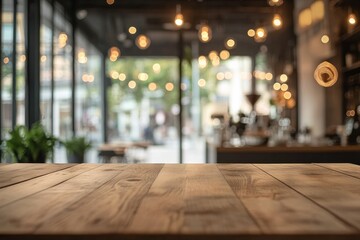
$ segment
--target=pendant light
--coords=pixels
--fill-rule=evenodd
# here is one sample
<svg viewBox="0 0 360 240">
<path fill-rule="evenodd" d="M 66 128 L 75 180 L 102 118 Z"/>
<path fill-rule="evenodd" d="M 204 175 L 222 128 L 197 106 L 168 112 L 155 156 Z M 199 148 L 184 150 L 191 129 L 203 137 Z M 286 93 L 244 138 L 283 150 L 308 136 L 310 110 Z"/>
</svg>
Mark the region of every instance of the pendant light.
<svg viewBox="0 0 360 240">
<path fill-rule="evenodd" d="M 212 38 L 212 31 L 209 25 L 205 24 L 201 24 L 198 34 L 199 40 L 204 43 L 205 43 L 209 42 Z"/>
<path fill-rule="evenodd" d="M 182 5 L 178 4 L 176 6 L 176 15 L 174 21 L 175 25 L 179 27 L 181 27 L 182 26 L 184 22 L 184 18 L 181 12 L 181 6 Z"/>
</svg>

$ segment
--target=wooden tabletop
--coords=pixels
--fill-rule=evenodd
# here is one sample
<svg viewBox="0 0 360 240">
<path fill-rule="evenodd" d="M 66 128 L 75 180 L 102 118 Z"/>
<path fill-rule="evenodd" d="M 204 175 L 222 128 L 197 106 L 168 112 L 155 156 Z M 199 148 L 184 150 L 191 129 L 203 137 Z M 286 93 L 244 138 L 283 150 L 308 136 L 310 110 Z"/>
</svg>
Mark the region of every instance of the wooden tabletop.
<svg viewBox="0 0 360 240">
<path fill-rule="evenodd" d="M 102 164 L 59 165 L 41 164 L 9 164 L 0 166 L 0 239 L 165 239 L 266 239 L 291 239 L 295 240 L 306 239 L 360 239 L 360 166 L 349 164 L 246 164 L 170 165 L 154 164 L 150 165 Z"/>
</svg>

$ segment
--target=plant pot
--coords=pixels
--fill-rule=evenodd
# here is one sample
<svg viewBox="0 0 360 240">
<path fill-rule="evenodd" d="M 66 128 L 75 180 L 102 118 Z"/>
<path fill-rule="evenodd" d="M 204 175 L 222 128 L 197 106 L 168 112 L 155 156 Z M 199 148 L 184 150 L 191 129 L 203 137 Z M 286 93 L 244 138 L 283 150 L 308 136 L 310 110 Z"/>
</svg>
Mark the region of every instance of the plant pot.
<svg viewBox="0 0 360 240">
<path fill-rule="evenodd" d="M 84 154 L 78 155 L 76 155 L 72 153 L 67 153 L 67 157 L 68 163 L 84 163 Z"/>
</svg>

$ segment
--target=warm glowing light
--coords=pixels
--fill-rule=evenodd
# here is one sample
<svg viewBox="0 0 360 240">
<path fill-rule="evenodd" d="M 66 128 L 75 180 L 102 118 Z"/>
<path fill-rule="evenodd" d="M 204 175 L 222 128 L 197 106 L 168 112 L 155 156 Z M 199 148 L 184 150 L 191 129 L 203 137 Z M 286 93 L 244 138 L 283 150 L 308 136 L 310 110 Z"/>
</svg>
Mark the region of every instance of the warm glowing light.
<svg viewBox="0 0 360 240">
<path fill-rule="evenodd" d="M 110 5 L 114 4 L 115 0 L 106 0 L 107 4 Z"/>
<path fill-rule="evenodd" d="M 232 79 L 233 75 L 231 72 L 225 72 L 225 79 L 229 79 L 227 80 Z"/>
<path fill-rule="evenodd" d="M 67 34 L 63 32 L 62 31 L 59 35 L 58 40 L 59 44 L 59 48 L 64 48 L 66 46 L 68 38 Z"/>
<path fill-rule="evenodd" d="M 292 94 L 288 91 L 286 91 L 283 96 L 284 96 L 285 99 L 288 100 L 291 98 Z"/>
<path fill-rule="evenodd" d="M 213 66 L 218 66 L 220 63 L 220 58 L 217 56 L 211 61 Z"/>
<path fill-rule="evenodd" d="M 83 74 L 82 77 L 82 81 L 86 83 L 90 83 L 94 81 L 94 75 L 90 74 Z"/>
<path fill-rule="evenodd" d="M 206 80 L 204 79 L 199 79 L 198 82 L 198 86 L 201 87 L 205 87 L 206 85 Z"/>
<path fill-rule="evenodd" d="M 255 30 L 253 29 L 249 29 L 247 32 L 248 36 L 250 37 L 254 37 L 255 35 Z"/>
<path fill-rule="evenodd" d="M 283 0 L 268 0 L 268 4 L 271 6 L 279 6 L 283 4 Z"/>
<path fill-rule="evenodd" d="M 277 91 L 280 90 L 281 86 L 281 84 L 279 83 L 274 83 L 273 88 L 273 89 Z"/>
<path fill-rule="evenodd" d="M 137 28 L 133 26 L 130 26 L 128 30 L 129 33 L 133 35 L 137 32 Z"/>
<path fill-rule="evenodd" d="M 348 15 L 348 23 L 352 25 L 355 25 L 357 21 L 356 15 L 352 13 Z"/>
<path fill-rule="evenodd" d="M 228 39 L 227 39 L 225 44 L 226 48 L 231 49 L 235 47 L 236 43 L 234 39 L 230 38 Z"/>
<path fill-rule="evenodd" d="M 285 82 L 287 82 L 288 78 L 289 77 L 285 74 L 281 74 L 280 77 L 280 81 L 284 83 Z"/>
<path fill-rule="evenodd" d="M 330 62 L 324 61 L 318 65 L 314 72 L 314 77 L 317 83 L 322 86 L 325 87 L 330 87 L 334 85 L 337 82 L 338 78 L 338 71 L 336 67 L 332 64 Z"/>
<path fill-rule="evenodd" d="M 272 22 L 274 27 L 274 28 L 279 29 L 277 28 L 281 28 L 282 24 L 282 19 L 280 15 L 279 14 L 275 14 Z"/>
<path fill-rule="evenodd" d="M 146 73 L 139 73 L 138 75 L 138 79 L 142 81 L 144 81 L 148 80 L 148 74 Z"/>
<path fill-rule="evenodd" d="M 27 61 L 26 60 L 26 56 L 25 55 L 21 55 L 20 57 L 20 61 L 23 62 Z"/>
<path fill-rule="evenodd" d="M 151 83 L 148 85 L 148 89 L 151 91 L 153 91 L 157 89 L 157 87 L 156 83 Z"/>
<path fill-rule="evenodd" d="M 139 35 L 136 39 L 136 44 L 138 47 L 138 48 L 143 50 L 148 48 L 149 47 L 151 42 L 149 38 L 145 35 Z"/>
<path fill-rule="evenodd" d="M 216 51 L 211 51 L 209 54 L 209 59 L 212 60 L 213 60 L 218 57 L 218 55 Z"/>
<path fill-rule="evenodd" d="M 282 84 L 280 89 L 282 89 L 280 90 L 284 92 L 288 90 L 288 85 L 286 84 Z"/>
<path fill-rule="evenodd" d="M 227 60 L 230 56 L 230 55 L 229 51 L 225 50 L 222 50 L 220 53 L 220 58 L 223 60 Z"/>
<path fill-rule="evenodd" d="M 224 80 L 225 76 L 226 75 L 222 72 L 218 72 L 216 75 L 217 80 L 221 80 L 219 81 Z"/>
<path fill-rule="evenodd" d="M 126 80 L 126 74 L 124 73 L 120 73 L 118 77 L 119 80 L 122 81 Z"/>
<path fill-rule="evenodd" d="M 201 68 L 205 68 L 207 65 L 207 58 L 204 56 L 199 56 L 198 61 L 199 67 Z"/>
<path fill-rule="evenodd" d="M 114 79 L 118 79 L 119 77 L 119 73 L 115 71 L 112 71 L 111 73 L 111 77 Z"/>
<path fill-rule="evenodd" d="M 7 57 L 6 56 L 3 60 L 4 64 L 8 64 L 9 62 L 9 58 Z"/>
<path fill-rule="evenodd" d="M 156 64 L 153 64 L 152 68 L 155 74 L 156 73 L 157 74 L 161 72 L 161 67 L 159 63 L 154 63 Z"/>
<path fill-rule="evenodd" d="M 254 40 L 257 42 L 263 42 L 265 41 L 267 36 L 267 31 L 263 28 L 261 27 L 256 29 L 256 33 L 254 37 Z"/>
<path fill-rule="evenodd" d="M 206 24 L 202 24 L 200 27 L 198 34 L 199 40 L 204 43 L 205 43 L 209 42 L 212 38 L 212 31 L 210 27 Z"/>
<path fill-rule="evenodd" d="M 134 80 L 130 80 L 132 81 L 129 81 L 128 86 L 129 88 L 134 89 L 136 86 L 137 85 L 135 81 Z"/>
<path fill-rule="evenodd" d="M 181 13 L 177 13 L 179 14 L 176 14 L 174 22 L 176 25 L 180 27 L 181 26 L 182 26 L 184 21 L 183 20 L 183 15 Z"/>
<path fill-rule="evenodd" d="M 115 62 L 121 54 L 120 49 L 116 47 L 111 47 L 108 52 L 109 57 L 110 61 Z"/>
<path fill-rule="evenodd" d="M 42 55 L 40 59 L 41 62 L 46 62 L 47 58 L 46 55 Z"/>
<path fill-rule="evenodd" d="M 273 79 L 273 74 L 269 72 L 265 74 L 265 79 L 269 81 Z"/>
<path fill-rule="evenodd" d="M 165 89 L 168 91 L 172 91 L 174 88 L 174 84 L 170 82 L 168 82 L 167 84 L 166 82 Z"/>
<path fill-rule="evenodd" d="M 321 38 L 321 42 L 325 44 L 329 42 L 329 40 L 330 40 L 328 35 L 323 35 Z"/>
<path fill-rule="evenodd" d="M 78 62 L 82 64 L 86 63 L 87 61 L 87 57 L 85 52 L 84 49 L 80 48 L 82 49 L 79 49 L 78 56 Z"/>
</svg>

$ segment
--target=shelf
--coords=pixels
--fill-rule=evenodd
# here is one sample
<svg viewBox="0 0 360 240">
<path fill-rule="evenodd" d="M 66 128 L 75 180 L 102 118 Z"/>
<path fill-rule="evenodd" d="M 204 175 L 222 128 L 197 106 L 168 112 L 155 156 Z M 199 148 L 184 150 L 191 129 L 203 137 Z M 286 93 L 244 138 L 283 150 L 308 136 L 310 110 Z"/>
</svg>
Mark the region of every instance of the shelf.
<svg viewBox="0 0 360 240">
<path fill-rule="evenodd" d="M 343 68 L 343 72 L 348 74 L 349 73 L 359 72 L 360 70 L 360 61 L 358 61 L 356 62 L 349 67 L 347 67 Z"/>
</svg>

